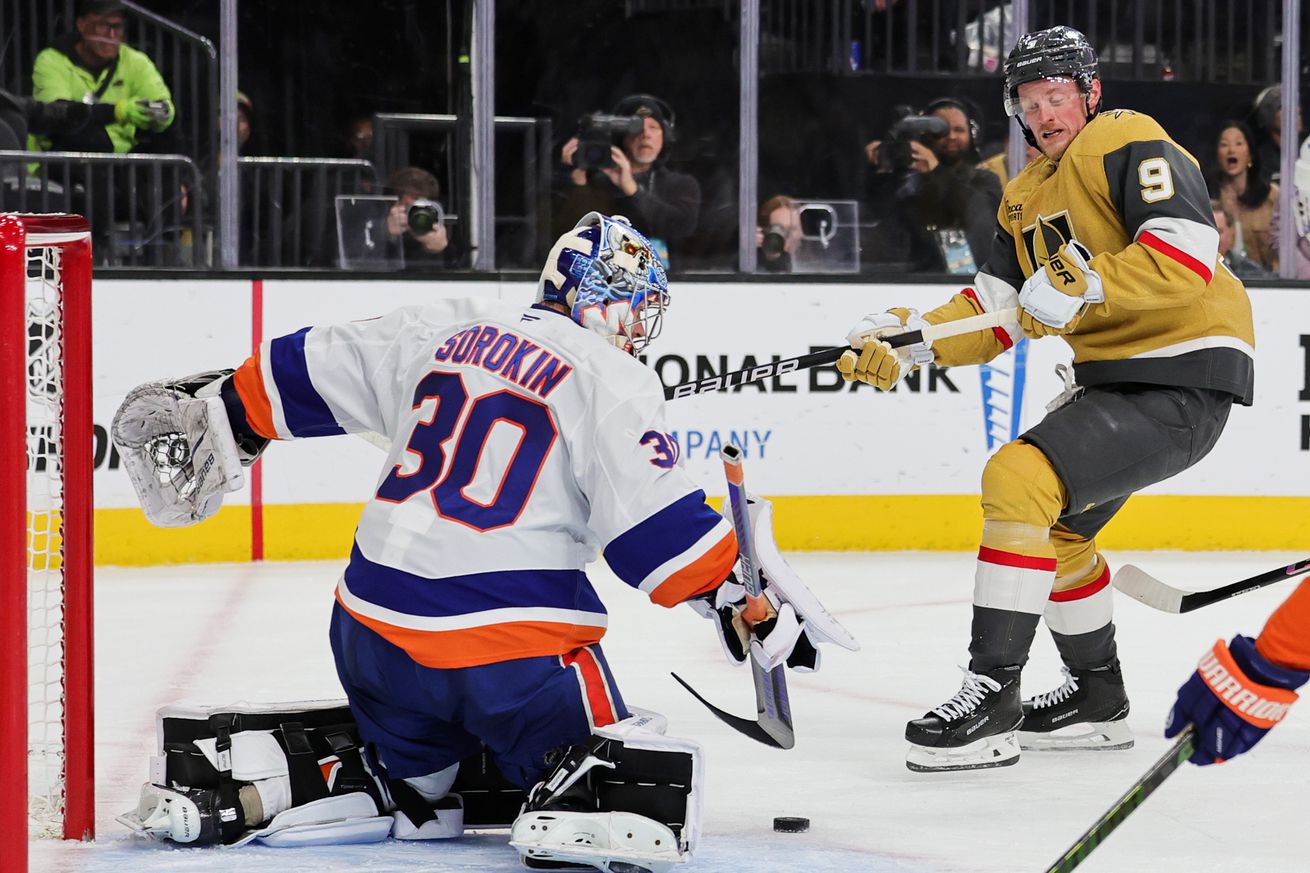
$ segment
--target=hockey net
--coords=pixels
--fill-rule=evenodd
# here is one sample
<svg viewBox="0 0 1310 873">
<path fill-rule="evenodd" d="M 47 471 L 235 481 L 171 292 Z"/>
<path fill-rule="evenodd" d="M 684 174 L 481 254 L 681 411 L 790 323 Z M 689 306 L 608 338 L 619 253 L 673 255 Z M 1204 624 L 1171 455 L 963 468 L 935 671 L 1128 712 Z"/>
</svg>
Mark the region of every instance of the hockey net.
<svg viewBox="0 0 1310 873">
<path fill-rule="evenodd" d="M 91 413 L 90 240 L 85 221 L 77 216 L 1 215 L 0 230 L 0 461 L 4 466 L 0 491 L 0 560 L 5 561 L 0 577 L 0 758 L 0 844 L 22 846 L 31 835 L 86 839 L 94 835 L 92 728 L 92 507 L 93 427 Z"/>
</svg>

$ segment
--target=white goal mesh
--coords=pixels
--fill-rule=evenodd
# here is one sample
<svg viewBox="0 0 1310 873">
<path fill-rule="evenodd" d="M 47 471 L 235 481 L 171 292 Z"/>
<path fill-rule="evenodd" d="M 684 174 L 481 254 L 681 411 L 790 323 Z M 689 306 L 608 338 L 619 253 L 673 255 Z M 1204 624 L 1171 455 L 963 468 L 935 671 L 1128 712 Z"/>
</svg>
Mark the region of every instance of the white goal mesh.
<svg viewBox="0 0 1310 873">
<path fill-rule="evenodd" d="M 26 249 L 27 375 L 26 389 L 27 471 L 28 716 L 29 831 L 34 835 L 57 836 L 62 829 L 64 805 L 64 608 L 62 520 L 63 504 L 63 404 L 61 263 L 64 252 L 57 246 L 31 246 Z"/>
</svg>

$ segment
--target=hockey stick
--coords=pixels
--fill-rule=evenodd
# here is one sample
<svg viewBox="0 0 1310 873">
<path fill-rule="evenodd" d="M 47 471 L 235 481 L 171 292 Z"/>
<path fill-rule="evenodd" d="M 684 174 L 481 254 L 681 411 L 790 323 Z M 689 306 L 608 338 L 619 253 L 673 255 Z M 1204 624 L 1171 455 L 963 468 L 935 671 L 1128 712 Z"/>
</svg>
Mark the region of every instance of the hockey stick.
<svg viewBox="0 0 1310 873">
<path fill-rule="evenodd" d="M 1115 573 L 1113 583 L 1118 590 L 1152 608 L 1169 613 L 1185 613 L 1310 571 L 1310 559 L 1305 559 L 1210 591 L 1188 592 L 1174 587 L 1152 576 L 1134 565 L 1124 565 Z"/>
<path fill-rule="evenodd" d="M 777 748 L 788 749 L 794 747 L 795 739 L 785 679 L 785 666 L 781 664 L 767 671 L 747 649 L 747 657 L 750 662 L 754 682 L 757 716 L 754 720 L 738 717 L 713 705 L 676 674 L 672 674 L 677 681 L 726 724 L 757 741 Z M 746 605 L 742 618 L 751 626 L 766 619 L 766 605 L 748 510 L 741 449 L 731 443 L 721 448 L 720 454 L 728 484 L 728 496 L 739 547 L 741 568 L 741 582 L 746 591 Z"/>
<path fill-rule="evenodd" d="M 1078 867 L 1105 838 L 1116 828 L 1179 767 L 1189 759 L 1194 750 L 1194 726 L 1188 725 L 1180 733 L 1172 746 L 1109 810 L 1066 851 L 1062 857 L 1047 869 L 1046 873 L 1068 873 Z"/>
<path fill-rule="evenodd" d="M 698 394 L 738 387 L 745 384 L 806 369 L 833 364 L 847 351 L 848 347 L 835 347 L 812 353 L 776 361 L 683 383 L 665 388 L 665 399 L 670 400 Z M 1010 308 L 935 325 L 930 325 L 921 330 L 909 331 L 884 338 L 894 349 L 927 341 L 933 341 L 972 332 L 1000 327 L 1005 322 L 1017 319 L 1017 309 Z"/>
</svg>

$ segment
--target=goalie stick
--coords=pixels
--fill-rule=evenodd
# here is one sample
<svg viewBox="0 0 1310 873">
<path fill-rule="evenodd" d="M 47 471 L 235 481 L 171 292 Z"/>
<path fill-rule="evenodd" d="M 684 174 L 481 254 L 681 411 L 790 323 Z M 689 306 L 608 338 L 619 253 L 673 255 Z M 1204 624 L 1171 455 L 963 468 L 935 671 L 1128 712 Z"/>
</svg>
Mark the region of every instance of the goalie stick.
<svg viewBox="0 0 1310 873">
<path fill-rule="evenodd" d="M 833 364 L 850 348 L 835 347 L 804 355 L 776 361 L 687 382 L 665 388 L 665 399 L 669 400 L 737 387 L 764 379 L 812 368 Z M 982 314 L 885 337 L 885 341 L 895 349 L 921 342 L 928 342 L 982 330 L 999 328 L 1003 323 L 1017 319 L 1017 309 L 1011 308 Z"/>
<path fill-rule="evenodd" d="M 1105 838 L 1116 828 L 1152 793 L 1176 770 L 1188 760 L 1194 751 L 1194 727 L 1189 725 L 1182 730 L 1169 750 L 1121 797 L 1056 862 L 1047 869 L 1046 873 L 1068 873 L 1078 867 Z"/>
<path fill-rule="evenodd" d="M 733 715 L 713 705 L 676 674 L 670 675 L 725 723 L 752 739 L 777 748 L 791 749 L 795 741 L 783 663 L 767 671 L 748 650 L 747 657 L 751 666 L 755 692 L 757 716 L 754 720 Z M 724 467 L 733 524 L 738 539 L 741 568 L 741 582 L 746 591 L 746 606 L 742 617 L 752 626 L 766 618 L 766 603 L 748 510 L 741 449 L 730 443 L 719 451 Z"/>
<path fill-rule="evenodd" d="M 1173 613 L 1185 613 L 1310 571 L 1310 559 L 1304 559 L 1210 591 L 1188 592 L 1170 585 L 1152 576 L 1134 565 L 1124 565 L 1114 575 L 1113 584 L 1119 591 L 1136 600 L 1157 610 Z"/>
</svg>

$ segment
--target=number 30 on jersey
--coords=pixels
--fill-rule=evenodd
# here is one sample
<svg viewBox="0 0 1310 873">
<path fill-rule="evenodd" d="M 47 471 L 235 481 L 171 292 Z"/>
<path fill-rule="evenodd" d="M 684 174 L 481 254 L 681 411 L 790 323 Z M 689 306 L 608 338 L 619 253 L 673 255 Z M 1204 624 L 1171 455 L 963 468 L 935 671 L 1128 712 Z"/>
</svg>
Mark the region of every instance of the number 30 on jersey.
<svg viewBox="0 0 1310 873">
<path fill-rule="evenodd" d="M 420 459 L 417 468 L 407 474 L 397 463 L 377 490 L 377 499 L 400 504 L 422 491 L 429 491 L 438 515 L 484 532 L 514 524 L 523 510 L 558 432 L 546 405 L 507 389 L 487 393 L 470 400 L 462 378 L 457 373 L 432 371 L 420 381 L 414 393 L 413 408 L 418 409 L 427 401 L 435 400 L 435 408 L 429 419 L 416 423 L 405 448 Z M 482 503 L 464 494 L 474 477 L 488 439 L 497 422 L 520 429 L 519 441 L 489 503 Z"/>
</svg>

